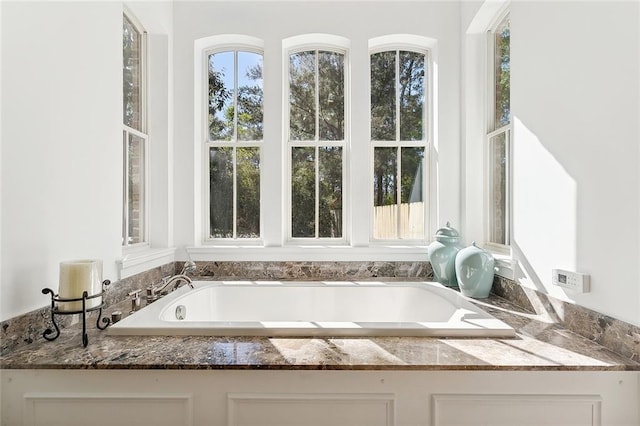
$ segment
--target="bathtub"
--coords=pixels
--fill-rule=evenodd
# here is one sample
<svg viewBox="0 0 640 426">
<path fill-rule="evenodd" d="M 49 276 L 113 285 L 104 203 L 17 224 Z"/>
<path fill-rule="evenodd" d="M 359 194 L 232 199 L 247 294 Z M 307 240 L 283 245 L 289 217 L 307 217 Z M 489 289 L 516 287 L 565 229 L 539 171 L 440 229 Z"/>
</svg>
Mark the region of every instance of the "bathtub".
<svg viewBox="0 0 640 426">
<path fill-rule="evenodd" d="M 412 336 L 462 337 L 515 337 L 514 329 L 479 308 L 457 292 L 433 282 L 301 282 L 233 281 L 194 281 L 194 289 L 184 286 L 113 325 L 108 330 L 111 335 L 198 335 L 221 336 Z"/>
</svg>

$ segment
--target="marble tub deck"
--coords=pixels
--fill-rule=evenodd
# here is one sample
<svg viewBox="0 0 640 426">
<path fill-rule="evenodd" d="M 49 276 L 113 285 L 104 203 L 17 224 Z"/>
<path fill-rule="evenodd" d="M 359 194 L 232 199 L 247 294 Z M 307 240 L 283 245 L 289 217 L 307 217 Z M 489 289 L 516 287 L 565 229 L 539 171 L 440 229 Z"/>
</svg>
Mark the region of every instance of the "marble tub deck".
<svg viewBox="0 0 640 426">
<path fill-rule="evenodd" d="M 4 369 L 258 369 L 285 370 L 529 370 L 640 371 L 640 364 L 617 354 L 587 339 L 553 324 L 494 295 L 488 299 L 476 302 L 493 315 L 503 320 L 517 330 L 517 337 L 506 339 L 465 338 L 393 337 L 359 338 L 279 338 L 257 337 L 161 336 L 112 336 L 95 328 L 95 316 L 88 320 L 89 346 L 82 348 L 80 324 L 62 330 L 59 338 L 51 343 L 41 339 L 25 347 L 0 358 L 0 366 Z M 125 301 L 106 310 L 107 315 L 116 310 L 127 311 L 130 303 Z"/>
</svg>

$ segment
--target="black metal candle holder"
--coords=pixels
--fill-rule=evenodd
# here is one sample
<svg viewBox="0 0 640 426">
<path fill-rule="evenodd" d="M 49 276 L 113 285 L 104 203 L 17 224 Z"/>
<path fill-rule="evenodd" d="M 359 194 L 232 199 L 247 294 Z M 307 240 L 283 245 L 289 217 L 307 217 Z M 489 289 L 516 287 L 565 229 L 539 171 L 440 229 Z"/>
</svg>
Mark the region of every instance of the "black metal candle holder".
<svg viewBox="0 0 640 426">
<path fill-rule="evenodd" d="M 102 310 L 104 306 L 104 296 L 106 292 L 106 286 L 110 285 L 110 280 L 104 280 L 102 283 L 102 291 L 97 294 L 89 296 L 87 291 L 84 291 L 81 298 L 63 298 L 56 294 L 51 289 L 47 288 L 42 289 L 42 294 L 51 294 L 51 321 L 56 331 L 49 328 L 44 331 L 43 336 L 47 341 L 52 341 L 58 338 L 60 334 L 60 330 L 55 318 L 56 315 L 63 315 L 82 314 L 82 341 L 85 348 L 88 344 L 88 338 L 86 328 L 86 323 L 87 313 L 95 310 L 99 310 L 96 326 L 99 330 L 103 330 L 107 328 L 110 323 L 110 318 L 102 318 Z M 71 302 L 82 302 L 82 310 L 66 311 L 68 310 L 61 311 L 55 303 L 61 303 Z M 102 297 L 100 304 L 93 307 L 87 308 L 87 300 Z M 99 324 L 102 322 L 104 325 Z"/>
</svg>

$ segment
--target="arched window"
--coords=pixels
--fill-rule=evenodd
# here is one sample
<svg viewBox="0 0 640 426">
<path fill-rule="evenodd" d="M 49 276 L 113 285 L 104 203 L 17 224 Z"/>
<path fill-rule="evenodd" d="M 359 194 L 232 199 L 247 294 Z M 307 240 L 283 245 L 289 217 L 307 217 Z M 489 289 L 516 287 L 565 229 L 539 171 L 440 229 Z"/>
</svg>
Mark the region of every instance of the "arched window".
<svg viewBox="0 0 640 426">
<path fill-rule="evenodd" d="M 430 110 L 430 58 L 427 41 L 408 43 L 406 39 L 389 36 L 370 42 L 370 92 L 371 100 L 370 127 L 373 168 L 372 188 L 373 194 L 372 217 L 372 240 L 423 240 L 427 229 L 428 197 L 427 172 L 430 136 L 432 131 L 429 118 Z"/>
<path fill-rule="evenodd" d="M 241 36 L 212 37 L 210 46 L 204 50 L 206 69 L 204 74 L 206 91 L 203 95 L 206 118 L 203 123 L 205 171 L 206 231 L 206 239 L 215 240 L 241 239 L 246 240 L 257 239 L 261 237 L 260 186 L 260 164 L 263 135 L 263 60 L 262 45 L 259 40 Z"/>
<path fill-rule="evenodd" d="M 348 124 L 346 119 L 348 42 L 341 38 L 323 35 L 293 37 L 284 41 L 287 64 L 287 101 L 286 153 L 288 165 L 289 239 L 334 240 L 345 240 L 344 226 L 345 210 L 345 168 L 348 145 Z M 312 44 L 306 43 L 308 39 L 314 40 Z"/>
</svg>

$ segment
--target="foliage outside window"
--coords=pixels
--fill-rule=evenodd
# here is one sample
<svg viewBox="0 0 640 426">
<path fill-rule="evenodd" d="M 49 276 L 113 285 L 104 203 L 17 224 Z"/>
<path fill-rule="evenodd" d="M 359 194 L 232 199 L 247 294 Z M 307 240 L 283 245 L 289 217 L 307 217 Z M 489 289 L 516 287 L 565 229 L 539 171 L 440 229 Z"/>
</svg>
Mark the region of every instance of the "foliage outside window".
<svg viewBox="0 0 640 426">
<path fill-rule="evenodd" d="M 373 153 L 373 212 L 372 237 L 379 240 L 425 239 L 426 208 L 425 179 L 425 159 L 428 129 L 426 105 L 427 69 L 427 57 L 425 53 L 401 50 L 391 50 L 373 53 L 370 57 L 371 69 L 371 134 Z"/>
<path fill-rule="evenodd" d="M 289 109 L 288 142 L 290 165 L 290 227 L 289 234 L 291 238 L 330 239 L 343 239 L 343 186 L 345 154 L 345 53 L 321 50 L 310 50 L 289 54 Z"/>
<path fill-rule="evenodd" d="M 260 237 L 260 152 L 263 136 L 263 102 L 262 53 L 231 49 L 208 54 L 208 139 L 206 145 L 208 162 L 209 222 L 209 239 L 248 239 Z"/>
<path fill-rule="evenodd" d="M 490 104 L 488 121 L 487 150 L 488 185 L 487 198 L 488 212 L 487 235 L 488 244 L 509 245 L 510 191 L 510 144 L 511 134 L 510 125 L 511 121 L 510 102 L 510 24 L 509 17 L 507 14 L 490 34 L 490 72 L 492 84 L 490 88 Z"/>
<path fill-rule="evenodd" d="M 124 186 L 122 242 L 123 246 L 137 245 L 147 242 L 147 222 L 146 218 L 147 210 L 147 166 L 148 136 L 146 132 L 146 119 L 145 115 L 146 99 L 146 80 L 144 55 L 146 50 L 146 39 L 144 30 L 124 13 L 123 18 L 123 138 Z"/>
</svg>

